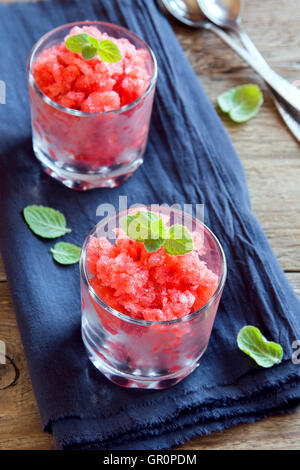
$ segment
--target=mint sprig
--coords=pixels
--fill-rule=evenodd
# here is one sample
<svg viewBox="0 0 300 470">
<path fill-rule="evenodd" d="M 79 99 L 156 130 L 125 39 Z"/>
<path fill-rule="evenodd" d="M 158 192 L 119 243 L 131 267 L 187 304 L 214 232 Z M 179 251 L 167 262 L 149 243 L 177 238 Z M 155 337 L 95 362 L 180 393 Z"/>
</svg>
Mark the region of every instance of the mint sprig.
<svg viewBox="0 0 300 470">
<path fill-rule="evenodd" d="M 60 211 L 46 206 L 38 205 L 31 205 L 24 208 L 23 211 L 24 219 L 33 233 L 41 237 L 50 239 L 57 238 L 71 232 L 71 229 L 66 227 L 66 218 Z M 69 265 L 77 263 L 80 260 L 81 248 L 70 243 L 62 242 L 58 242 L 50 250 L 55 260 L 59 263 L 65 265 Z"/>
<path fill-rule="evenodd" d="M 72 51 L 77 53 L 81 53 L 82 49 L 82 47 L 88 43 L 89 43 L 89 36 L 86 34 L 77 34 L 79 35 L 74 35 L 70 36 L 65 40 L 65 44 L 68 49 Z"/>
<path fill-rule="evenodd" d="M 82 54 L 82 56 L 85 60 L 89 60 L 93 58 L 98 54 L 102 61 L 109 63 L 115 63 L 120 61 L 122 57 L 120 50 L 114 42 L 107 40 L 98 41 L 96 38 L 87 34 L 79 34 L 77 35 L 71 35 L 65 40 L 65 44 L 68 49 L 73 52 Z"/>
<path fill-rule="evenodd" d="M 97 48 L 96 48 L 92 45 L 89 43 L 85 44 L 84 44 L 81 51 L 82 56 L 84 59 L 85 60 L 89 60 L 93 58 L 97 55 Z"/>
<path fill-rule="evenodd" d="M 79 261 L 81 252 L 81 248 L 77 246 L 70 243 L 62 242 L 58 242 L 50 250 L 53 256 L 54 260 L 60 264 L 67 265 L 75 264 Z"/>
<path fill-rule="evenodd" d="M 32 232 L 41 237 L 50 239 L 57 238 L 68 233 L 72 230 L 66 227 L 66 220 L 64 215 L 59 211 L 52 208 L 40 205 L 31 205 L 24 208 L 23 213 L 25 220 Z"/>
<path fill-rule="evenodd" d="M 238 346 L 244 353 L 248 355 L 260 366 L 266 368 L 272 367 L 272 366 L 281 362 L 283 355 L 283 350 L 281 345 L 277 343 L 268 341 L 266 339 L 262 334 L 259 329 L 251 325 L 247 325 L 240 330 L 237 337 L 237 342 Z"/>
<path fill-rule="evenodd" d="M 248 84 L 240 86 L 231 89 L 222 94 L 218 98 L 218 105 L 224 113 L 228 113 L 229 117 L 235 122 L 240 123 L 247 121 L 255 116 L 259 111 L 263 103 L 263 96 L 259 87 L 254 84 Z"/>
<path fill-rule="evenodd" d="M 193 242 L 190 232 L 184 227 L 178 224 L 174 225 L 168 230 L 162 219 L 159 218 L 155 213 L 148 211 L 140 211 L 135 214 L 127 216 L 120 220 L 120 225 L 130 239 L 141 242 L 143 243 L 147 251 L 151 253 L 157 251 L 162 245 L 168 254 L 174 256 L 182 255 L 191 251 L 194 249 Z"/>
<path fill-rule="evenodd" d="M 151 237 L 151 226 L 152 222 L 159 220 L 158 216 L 154 213 L 147 211 L 140 211 L 132 216 L 130 215 L 125 218 L 121 219 L 120 224 L 123 229 L 132 240 L 139 241 L 143 241 Z M 155 227 L 153 231 L 153 236 L 155 236 Z"/>
<path fill-rule="evenodd" d="M 170 255 L 183 255 L 193 250 L 193 241 L 190 232 L 183 226 L 176 224 L 171 226 L 169 230 L 167 238 L 165 242 L 164 247 L 165 251 Z"/>
<path fill-rule="evenodd" d="M 161 219 L 158 218 L 157 220 L 152 220 L 151 224 L 150 225 L 150 229 L 151 237 L 144 240 L 144 245 L 147 251 L 151 253 L 157 251 L 165 242 L 167 235 L 167 231 L 166 227 L 164 223 Z"/>
<path fill-rule="evenodd" d="M 113 63 L 117 62 L 122 59 L 122 56 L 120 51 L 117 45 L 111 41 L 107 40 L 103 40 L 100 42 L 100 46 L 98 52 L 98 53 L 102 61 L 109 63 Z"/>
</svg>

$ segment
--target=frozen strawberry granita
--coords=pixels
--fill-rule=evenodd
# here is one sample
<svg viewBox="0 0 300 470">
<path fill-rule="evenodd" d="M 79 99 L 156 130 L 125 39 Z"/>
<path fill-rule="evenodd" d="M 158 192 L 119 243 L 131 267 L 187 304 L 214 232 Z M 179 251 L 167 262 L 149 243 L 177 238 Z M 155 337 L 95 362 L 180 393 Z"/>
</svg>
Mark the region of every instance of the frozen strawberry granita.
<svg viewBox="0 0 300 470">
<path fill-rule="evenodd" d="M 115 240 L 108 237 L 99 236 L 102 222 L 90 233 L 83 247 L 81 261 L 82 321 L 82 337 L 90 358 L 96 367 L 115 383 L 127 387 L 150 388 L 164 388 L 175 384 L 194 370 L 207 346 L 226 276 L 226 261 L 220 244 L 211 232 L 197 220 L 193 219 L 194 228 L 191 234 L 194 249 L 182 255 L 169 255 L 164 244 L 151 253 L 146 248 L 144 242 L 132 239 L 118 227 L 115 231 L 117 235 Z M 168 215 L 169 208 L 161 208 L 162 212 Z M 110 225 L 118 218 L 114 217 L 106 224 Z"/>
<path fill-rule="evenodd" d="M 84 22 L 63 26 L 47 34 L 34 47 L 28 62 L 28 73 L 32 118 L 33 140 L 34 151 L 47 173 L 73 188 L 82 190 L 97 187 L 113 187 L 119 185 L 129 177 L 141 163 L 147 139 L 157 76 L 157 69 L 155 57 L 147 45 L 131 32 L 118 26 L 99 22 Z M 99 44 L 109 41 L 118 47 L 121 59 L 114 63 L 105 62 L 98 54 L 87 60 L 81 52 L 75 52 L 67 48 L 67 38 L 85 35 L 97 40 Z"/>
<path fill-rule="evenodd" d="M 91 285 L 101 299 L 116 310 L 133 318 L 149 321 L 163 321 L 174 320 L 185 316 L 204 306 L 213 295 L 218 285 L 218 276 L 209 269 L 204 261 L 200 261 L 199 252 L 195 250 L 182 256 L 169 256 L 162 247 L 156 253 L 148 253 L 142 243 L 127 238 L 123 232 L 114 245 L 104 238 L 91 238 L 87 250 L 88 268 L 93 276 L 90 281 Z"/>
<path fill-rule="evenodd" d="M 43 51 L 33 65 L 33 75 L 37 85 L 48 97 L 62 106 L 92 113 L 111 111 L 130 104 L 142 95 L 150 85 L 151 77 L 147 65 L 149 58 L 144 49 L 138 49 L 125 38 L 118 39 L 111 37 L 106 33 L 102 33 L 96 26 L 85 26 L 81 27 L 75 26 L 70 31 L 69 36 L 81 34 L 87 34 L 99 40 L 109 40 L 115 43 L 119 47 L 122 57 L 117 63 L 104 63 L 98 55 L 89 60 L 85 60 L 81 54 L 68 50 L 64 42 Z"/>
</svg>

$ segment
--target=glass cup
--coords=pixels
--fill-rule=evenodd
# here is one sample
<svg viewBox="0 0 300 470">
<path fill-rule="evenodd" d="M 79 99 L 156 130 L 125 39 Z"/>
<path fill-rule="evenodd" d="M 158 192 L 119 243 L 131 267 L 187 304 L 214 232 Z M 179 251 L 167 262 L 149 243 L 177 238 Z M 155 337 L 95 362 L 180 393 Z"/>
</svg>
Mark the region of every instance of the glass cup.
<svg viewBox="0 0 300 470">
<path fill-rule="evenodd" d="M 119 221 L 125 216 L 141 209 L 145 210 L 145 205 L 128 212 L 124 211 L 114 216 L 105 218 L 90 232 L 83 246 L 80 263 L 82 307 L 82 337 L 89 357 L 95 367 L 113 382 L 123 387 L 136 388 L 163 389 L 174 385 L 188 375 L 198 366 L 199 362 L 207 347 L 226 277 L 226 260 L 222 247 L 213 233 L 200 221 L 183 212 L 161 206 L 159 210 L 159 216 L 164 219 L 167 227 L 176 223 L 186 226 L 191 230 L 201 236 L 206 252 L 199 258 L 207 263 L 207 267 L 217 275 L 218 279 L 217 287 L 213 295 L 202 308 L 184 317 L 169 321 L 148 321 L 136 319 L 114 310 L 99 297 L 92 287 L 90 281 L 92 276 L 88 268 L 87 255 L 87 247 L 91 237 L 103 237 L 112 227 L 119 227 Z M 110 242 L 114 244 L 114 235 L 105 235 Z"/>
<path fill-rule="evenodd" d="M 29 57 L 27 67 L 31 108 L 33 148 L 36 156 L 47 173 L 67 186 L 74 189 L 83 190 L 101 187 L 115 187 L 125 182 L 143 162 L 143 156 L 147 141 L 157 78 L 157 64 L 154 54 L 144 41 L 126 29 L 112 24 L 95 21 L 86 21 L 67 24 L 51 31 L 40 39 L 33 48 Z M 92 113 L 80 111 L 62 106 L 53 101 L 40 90 L 35 81 L 33 74 L 33 64 L 42 52 L 62 42 L 74 26 L 96 26 L 101 32 L 105 32 L 110 36 L 116 38 L 125 38 L 138 49 L 143 49 L 148 57 L 146 64 L 151 80 L 148 88 L 143 95 L 131 103 L 116 110 Z"/>
</svg>

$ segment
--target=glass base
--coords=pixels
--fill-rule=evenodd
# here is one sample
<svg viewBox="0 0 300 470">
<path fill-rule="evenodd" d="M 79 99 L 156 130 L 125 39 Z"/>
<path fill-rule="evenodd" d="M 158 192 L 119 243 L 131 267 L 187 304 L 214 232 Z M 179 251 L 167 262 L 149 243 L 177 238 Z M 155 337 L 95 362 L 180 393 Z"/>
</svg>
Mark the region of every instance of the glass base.
<svg viewBox="0 0 300 470">
<path fill-rule="evenodd" d="M 84 191 L 97 188 L 114 188 L 122 184 L 132 176 L 132 175 L 143 162 L 143 158 L 141 157 L 137 158 L 129 164 L 115 170 L 111 170 L 109 167 L 101 169 L 101 172 L 91 171 L 83 173 L 72 169 L 61 166 L 47 155 L 35 144 L 33 148 L 36 157 L 40 162 L 44 171 L 49 175 L 69 188 L 80 191 Z"/>
<path fill-rule="evenodd" d="M 116 369 L 109 364 L 100 357 L 100 353 L 98 353 L 94 343 L 90 337 L 83 324 L 82 326 L 82 338 L 90 360 L 96 368 L 112 382 L 122 387 L 128 388 L 151 389 L 165 389 L 174 386 L 194 371 L 198 366 L 201 358 L 205 351 L 203 350 L 202 354 L 194 363 L 189 365 L 186 369 L 182 369 L 174 373 L 170 373 L 165 375 L 152 375 L 144 376 L 140 374 L 141 371 L 136 370 L 136 374 L 128 374 Z"/>
</svg>

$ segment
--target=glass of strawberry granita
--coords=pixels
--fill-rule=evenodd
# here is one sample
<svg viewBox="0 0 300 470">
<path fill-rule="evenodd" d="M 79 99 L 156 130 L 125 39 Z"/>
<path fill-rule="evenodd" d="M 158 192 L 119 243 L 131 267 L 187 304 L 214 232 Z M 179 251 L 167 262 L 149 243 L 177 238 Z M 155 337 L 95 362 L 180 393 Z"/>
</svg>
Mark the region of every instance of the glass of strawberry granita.
<svg viewBox="0 0 300 470">
<path fill-rule="evenodd" d="M 193 250 L 185 254 L 173 256 L 167 253 L 163 245 L 154 252 L 147 251 L 143 242 L 131 239 L 122 229 L 122 221 L 128 212 L 121 212 L 115 216 L 105 218 L 90 232 L 83 246 L 80 263 L 82 307 L 82 337 L 89 357 L 95 367 L 113 382 L 123 387 L 138 388 L 161 389 L 171 387 L 188 375 L 196 368 L 207 347 L 226 278 L 226 262 L 223 250 L 215 235 L 201 222 L 191 216 L 176 209 L 160 206 L 155 214 L 164 220 L 167 230 L 179 217 L 181 225 L 188 226 L 193 240 Z M 140 207 L 129 211 L 131 215 L 150 208 Z"/>
<path fill-rule="evenodd" d="M 67 24 L 51 31 L 40 39 L 33 48 L 28 61 L 28 77 L 32 120 L 33 148 L 36 156 L 46 172 L 70 188 L 84 190 L 100 187 L 115 187 L 127 180 L 142 163 L 147 140 L 157 77 L 157 64 L 154 54 L 145 42 L 128 30 L 112 24 L 88 21 L 76 23 Z M 116 43 L 123 57 L 116 63 L 106 63 L 97 56 L 86 61 L 81 54 L 68 50 L 64 42 L 70 35 L 87 34 L 100 41 L 107 40 Z"/>
</svg>

